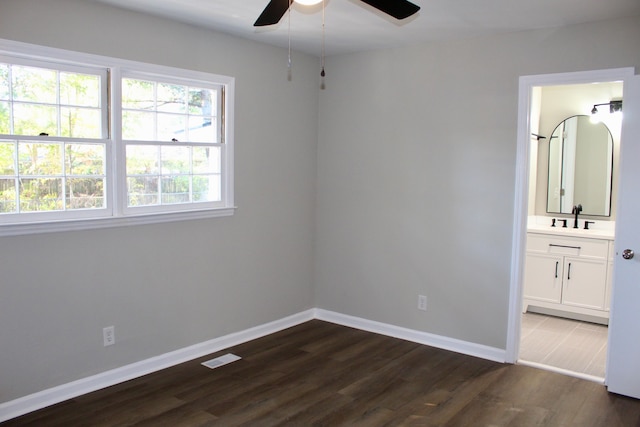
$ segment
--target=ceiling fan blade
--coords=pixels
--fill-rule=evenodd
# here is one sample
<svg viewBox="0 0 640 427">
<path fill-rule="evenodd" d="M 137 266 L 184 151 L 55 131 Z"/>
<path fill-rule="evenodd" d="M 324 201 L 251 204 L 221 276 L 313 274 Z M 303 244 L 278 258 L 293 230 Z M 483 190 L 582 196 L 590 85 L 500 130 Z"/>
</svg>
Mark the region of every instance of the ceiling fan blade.
<svg viewBox="0 0 640 427">
<path fill-rule="evenodd" d="M 420 10 L 420 7 L 406 0 L 360 0 L 379 10 L 399 20 L 404 19 L 414 14 Z"/>
<path fill-rule="evenodd" d="M 289 8 L 293 0 L 271 0 L 265 8 L 254 24 L 254 26 L 264 26 L 277 24 Z"/>
</svg>

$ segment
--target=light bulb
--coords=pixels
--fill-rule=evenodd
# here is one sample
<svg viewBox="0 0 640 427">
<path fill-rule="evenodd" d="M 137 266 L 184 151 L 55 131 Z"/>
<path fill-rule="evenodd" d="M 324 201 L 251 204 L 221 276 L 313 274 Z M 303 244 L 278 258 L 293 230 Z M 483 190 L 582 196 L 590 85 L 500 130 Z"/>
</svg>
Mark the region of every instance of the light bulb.
<svg viewBox="0 0 640 427">
<path fill-rule="evenodd" d="M 315 5 L 320 3 L 324 0 L 294 0 L 296 3 L 307 6 Z"/>
</svg>

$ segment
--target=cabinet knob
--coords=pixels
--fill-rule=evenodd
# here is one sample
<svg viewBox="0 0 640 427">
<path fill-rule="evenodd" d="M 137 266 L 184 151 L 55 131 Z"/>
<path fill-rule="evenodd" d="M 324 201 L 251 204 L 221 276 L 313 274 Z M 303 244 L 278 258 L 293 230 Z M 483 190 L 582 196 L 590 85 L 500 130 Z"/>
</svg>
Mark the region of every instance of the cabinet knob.
<svg viewBox="0 0 640 427">
<path fill-rule="evenodd" d="M 634 251 L 631 249 L 624 249 L 622 253 L 622 257 L 627 260 L 629 260 L 633 258 L 634 256 Z"/>
</svg>

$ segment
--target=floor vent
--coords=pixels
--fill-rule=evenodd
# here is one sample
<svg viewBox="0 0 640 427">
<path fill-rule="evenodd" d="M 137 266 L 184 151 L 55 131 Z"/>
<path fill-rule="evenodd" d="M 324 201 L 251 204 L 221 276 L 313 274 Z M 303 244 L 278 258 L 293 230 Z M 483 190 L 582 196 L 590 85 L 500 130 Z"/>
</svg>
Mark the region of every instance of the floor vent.
<svg viewBox="0 0 640 427">
<path fill-rule="evenodd" d="M 219 367 L 241 359 L 241 357 L 235 355 L 230 353 L 224 355 L 210 360 L 201 364 L 211 369 L 214 369 Z"/>
</svg>

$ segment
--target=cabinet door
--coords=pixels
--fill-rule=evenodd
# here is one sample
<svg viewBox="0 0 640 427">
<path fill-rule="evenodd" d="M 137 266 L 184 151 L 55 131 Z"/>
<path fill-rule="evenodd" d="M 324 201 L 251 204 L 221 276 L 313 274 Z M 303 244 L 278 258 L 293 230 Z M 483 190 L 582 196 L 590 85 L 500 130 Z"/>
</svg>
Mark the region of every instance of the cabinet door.
<svg viewBox="0 0 640 427">
<path fill-rule="evenodd" d="M 549 302 L 560 303 L 562 294 L 563 258 L 558 256 L 533 253 L 527 253 L 526 257 L 524 287 L 524 298 L 533 299 Z"/>
<path fill-rule="evenodd" d="M 564 269 L 564 288 L 562 294 L 562 300 L 563 304 L 595 309 L 604 309 L 605 303 L 606 275 L 607 266 L 605 260 L 595 260 L 580 258 L 566 257 Z"/>
</svg>

